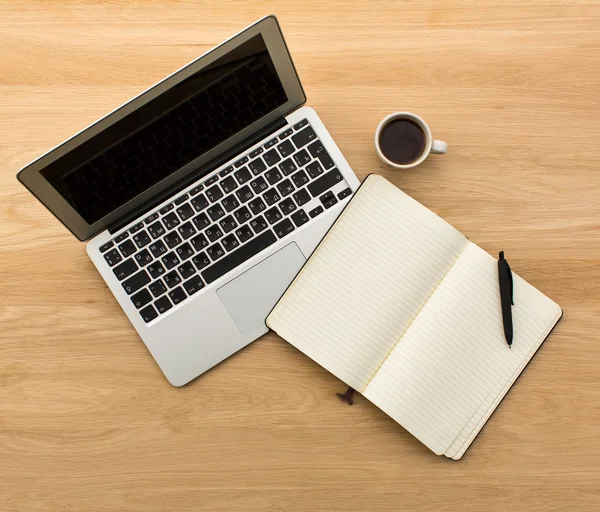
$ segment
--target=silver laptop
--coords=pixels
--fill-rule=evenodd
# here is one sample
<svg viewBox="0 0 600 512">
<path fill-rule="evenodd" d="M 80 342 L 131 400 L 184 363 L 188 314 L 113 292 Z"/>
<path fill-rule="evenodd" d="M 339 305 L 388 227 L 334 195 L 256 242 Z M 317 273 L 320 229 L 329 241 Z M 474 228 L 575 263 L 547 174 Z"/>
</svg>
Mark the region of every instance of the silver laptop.
<svg viewBox="0 0 600 512">
<path fill-rule="evenodd" d="M 160 82 L 23 168 L 17 177 L 80 241 L 90 239 L 86 251 L 170 383 L 182 386 L 265 333 L 267 315 L 327 231 L 360 183 L 314 110 L 303 106 L 306 99 L 276 19 L 269 15 Z"/>
</svg>

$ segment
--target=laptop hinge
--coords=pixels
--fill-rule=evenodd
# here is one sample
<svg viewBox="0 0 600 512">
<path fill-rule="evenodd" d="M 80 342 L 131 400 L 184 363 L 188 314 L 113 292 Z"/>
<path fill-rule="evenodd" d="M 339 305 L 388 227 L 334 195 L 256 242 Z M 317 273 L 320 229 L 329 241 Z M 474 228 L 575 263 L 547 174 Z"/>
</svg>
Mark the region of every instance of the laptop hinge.
<svg viewBox="0 0 600 512">
<path fill-rule="evenodd" d="M 113 234 L 118 231 L 123 227 L 153 208 L 171 196 L 176 194 L 203 176 L 208 174 L 228 161 L 236 157 L 261 140 L 268 138 L 269 135 L 285 126 L 287 122 L 284 117 L 281 117 L 258 131 L 222 154 L 193 171 L 178 182 L 169 187 L 122 217 L 114 223 L 108 226 L 109 233 Z"/>
</svg>

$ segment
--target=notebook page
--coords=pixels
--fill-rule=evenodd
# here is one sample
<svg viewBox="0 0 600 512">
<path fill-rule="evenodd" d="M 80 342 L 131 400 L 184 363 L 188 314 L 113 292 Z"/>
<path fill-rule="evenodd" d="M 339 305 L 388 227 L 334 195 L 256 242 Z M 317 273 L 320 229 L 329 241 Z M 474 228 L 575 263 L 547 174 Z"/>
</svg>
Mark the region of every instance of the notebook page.
<svg viewBox="0 0 600 512">
<path fill-rule="evenodd" d="M 353 388 L 362 391 L 468 243 L 465 237 L 443 220 L 380 176 L 371 175 L 366 180 L 267 319 L 267 325 L 289 342 Z"/>
<path fill-rule="evenodd" d="M 481 406 L 492 396 L 497 397 L 499 390 L 508 389 L 518 371 L 537 348 L 560 316 L 560 307 L 514 273 L 514 299 L 513 315 L 514 335 L 513 348 L 509 349 L 504 336 L 498 287 L 497 260 L 475 245 L 470 243 L 466 249 L 390 355 L 364 392 L 366 396 L 436 453 L 440 455 L 447 451 L 478 411 L 487 411 Z"/>
</svg>

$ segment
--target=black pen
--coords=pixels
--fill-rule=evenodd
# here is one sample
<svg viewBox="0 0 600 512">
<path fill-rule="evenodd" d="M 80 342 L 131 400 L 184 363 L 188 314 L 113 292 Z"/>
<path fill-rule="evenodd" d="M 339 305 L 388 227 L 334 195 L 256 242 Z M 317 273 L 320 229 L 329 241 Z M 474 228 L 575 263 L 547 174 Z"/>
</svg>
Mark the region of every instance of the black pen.
<svg viewBox="0 0 600 512">
<path fill-rule="evenodd" d="M 500 295 L 504 332 L 508 346 L 511 348 L 513 337 L 512 312 L 512 305 L 514 305 L 513 294 L 513 282 L 512 273 L 509 265 L 504 256 L 504 251 L 499 252 L 498 269 L 498 275 Z"/>
</svg>

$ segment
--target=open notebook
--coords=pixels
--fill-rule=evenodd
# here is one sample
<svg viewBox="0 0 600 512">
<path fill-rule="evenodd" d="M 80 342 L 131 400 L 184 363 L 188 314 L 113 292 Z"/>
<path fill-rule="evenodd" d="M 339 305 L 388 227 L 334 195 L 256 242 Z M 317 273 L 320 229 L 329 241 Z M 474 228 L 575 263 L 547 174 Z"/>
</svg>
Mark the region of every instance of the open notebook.
<svg viewBox="0 0 600 512">
<path fill-rule="evenodd" d="M 501 400 L 563 314 L 559 306 L 514 273 L 513 344 L 510 350 L 504 336 L 498 285 L 497 260 L 471 242 L 445 221 L 380 176 L 370 174 L 268 317 L 267 325 L 282 337 L 371 401 L 437 454 L 460 459 Z"/>
</svg>

